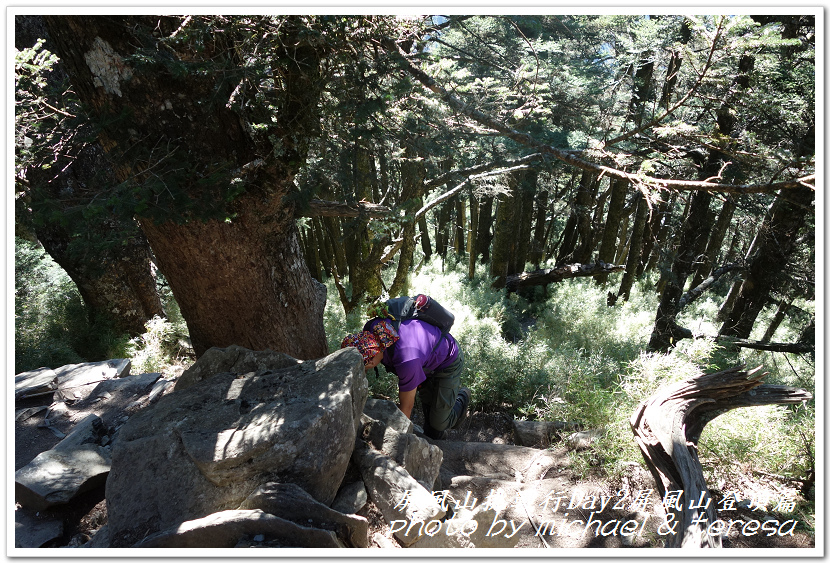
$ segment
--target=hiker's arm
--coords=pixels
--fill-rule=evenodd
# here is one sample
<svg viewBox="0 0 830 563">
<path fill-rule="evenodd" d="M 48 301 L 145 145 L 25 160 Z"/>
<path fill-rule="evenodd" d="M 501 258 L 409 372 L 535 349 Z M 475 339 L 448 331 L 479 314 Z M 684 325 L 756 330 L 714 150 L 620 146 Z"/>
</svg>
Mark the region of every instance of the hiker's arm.
<svg viewBox="0 0 830 563">
<path fill-rule="evenodd" d="M 414 389 L 410 391 L 399 391 L 399 408 L 407 417 L 411 419 L 411 413 L 414 406 L 415 398 L 417 390 L 418 389 Z"/>
</svg>

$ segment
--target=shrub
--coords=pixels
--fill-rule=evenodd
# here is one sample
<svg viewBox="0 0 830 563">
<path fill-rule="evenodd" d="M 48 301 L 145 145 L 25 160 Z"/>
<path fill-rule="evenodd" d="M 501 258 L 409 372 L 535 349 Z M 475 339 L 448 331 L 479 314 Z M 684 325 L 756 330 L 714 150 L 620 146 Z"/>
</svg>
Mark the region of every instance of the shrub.
<svg viewBox="0 0 830 563">
<path fill-rule="evenodd" d="M 155 316 L 145 323 L 146 332 L 141 335 L 130 340 L 126 348 L 126 356 L 132 360 L 132 373 L 160 373 L 166 376 L 172 375 L 172 371 L 189 363 L 191 350 L 188 341 L 188 333 L 183 321 L 175 321 Z"/>
<path fill-rule="evenodd" d="M 80 295 L 71 279 L 37 244 L 21 238 L 15 238 L 15 373 L 43 367 L 54 367 L 84 361 L 88 355 L 100 352 L 100 340 L 94 338 L 94 327 L 90 326 Z"/>
</svg>

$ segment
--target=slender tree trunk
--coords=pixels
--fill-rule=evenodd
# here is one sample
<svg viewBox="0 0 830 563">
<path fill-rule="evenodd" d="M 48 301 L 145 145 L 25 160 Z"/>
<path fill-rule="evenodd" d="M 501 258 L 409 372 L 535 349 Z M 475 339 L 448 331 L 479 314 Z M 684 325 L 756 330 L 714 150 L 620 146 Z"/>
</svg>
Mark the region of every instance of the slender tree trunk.
<svg viewBox="0 0 830 563">
<path fill-rule="evenodd" d="M 610 188 L 611 192 L 608 211 L 598 254 L 598 262 L 613 263 L 615 256 L 620 225 L 625 206 L 625 199 L 628 186 L 625 182 L 616 179 L 612 179 Z M 598 284 L 604 284 L 608 278 L 606 273 L 595 278 Z"/>
<path fill-rule="evenodd" d="M 481 203 L 479 209 L 479 217 L 478 230 L 476 238 L 476 251 L 477 255 L 481 255 L 481 260 L 484 265 L 490 262 L 490 251 L 492 239 L 493 213 L 493 197 L 487 196 Z"/>
<path fill-rule="evenodd" d="M 700 246 L 699 240 L 708 234 L 705 230 L 707 214 L 712 195 L 705 192 L 695 192 L 692 196 L 688 214 L 681 238 L 678 245 L 678 253 L 675 259 L 658 307 L 655 324 L 648 347 L 649 350 L 665 352 L 679 340 L 687 336 L 677 330 L 675 318 L 678 303 L 695 260 L 695 249 Z"/>
<path fill-rule="evenodd" d="M 724 203 L 719 214 L 703 255 L 701 263 L 697 269 L 691 285 L 695 287 L 708 277 L 712 270 L 721 251 L 726 234 L 737 206 L 736 197 L 728 197 Z"/>
<path fill-rule="evenodd" d="M 590 215 L 596 191 L 597 177 L 589 172 L 583 171 L 571 211 L 562 236 L 562 240 L 557 257 L 557 263 L 564 263 L 578 261 L 577 252 L 582 259 L 586 251 L 590 251 L 590 244 L 585 242 L 590 240 L 591 232 L 591 226 Z M 583 242 L 582 246 L 578 247 L 579 241 Z"/>
<path fill-rule="evenodd" d="M 532 170 L 518 172 L 519 189 L 518 193 L 520 206 L 519 210 L 517 234 L 518 238 L 514 263 L 511 268 L 513 274 L 524 271 L 527 262 L 532 232 L 532 224 L 534 205 L 538 179 L 538 173 Z"/>
<path fill-rule="evenodd" d="M 395 278 L 389 291 L 390 298 L 409 294 L 409 273 L 412 266 L 416 244 L 415 238 L 416 222 L 410 219 L 404 223 L 401 235 L 403 242 L 399 251 L 398 265 Z M 408 159 L 402 165 L 402 172 L 401 201 L 407 205 L 413 201 L 417 204 L 413 206 L 419 209 L 422 204 L 423 187 L 425 175 L 424 165 L 422 160 L 415 158 L 415 151 L 411 148 L 407 148 Z"/>
<path fill-rule="evenodd" d="M 632 97 L 629 108 L 629 118 L 638 128 L 642 123 L 645 112 L 646 104 L 652 89 L 652 81 L 654 66 L 653 53 L 649 51 L 645 53 L 644 57 L 639 62 L 633 76 L 633 90 Z"/>
<path fill-rule="evenodd" d="M 548 190 L 542 190 L 537 197 L 536 213 L 531 246 L 528 256 L 528 261 L 533 264 L 534 268 L 539 269 L 544 256 L 547 215 L 549 196 Z"/>
<path fill-rule="evenodd" d="M 326 241 L 329 246 L 333 258 L 332 265 L 336 270 L 340 276 L 348 274 L 348 260 L 346 254 L 347 245 L 344 244 L 340 226 L 340 219 L 333 217 L 321 217 L 321 222 L 324 227 L 326 236 Z"/>
<path fill-rule="evenodd" d="M 780 276 L 785 270 L 796 244 L 797 233 L 805 223 L 805 217 L 811 212 L 815 193 L 812 189 L 806 187 L 779 193 L 758 231 L 752 245 L 752 255 L 748 257 L 748 270 L 740 289 L 734 305 L 720 330 L 720 335 L 748 339 L 756 319 L 767 300 L 770 292 L 776 285 L 781 283 Z"/>
<path fill-rule="evenodd" d="M 334 259 L 330 243 L 329 243 L 327 234 L 320 218 L 312 218 L 312 225 L 315 232 L 315 239 L 318 245 L 318 254 L 320 257 L 321 269 L 321 273 L 328 277 L 331 276 Z"/>
<path fill-rule="evenodd" d="M 459 197 L 456 202 L 455 209 L 454 250 L 457 256 L 463 256 L 466 250 L 465 234 L 466 226 L 466 208 L 464 200 Z"/>
<path fill-rule="evenodd" d="M 794 299 L 792 296 L 786 299 L 781 299 L 774 315 L 767 329 L 760 341 L 764 343 L 770 342 L 775 332 L 781 324 L 786 316 L 786 314 Z"/>
<path fill-rule="evenodd" d="M 450 229 L 451 209 L 451 205 L 448 203 L 441 206 L 438 215 L 438 222 L 436 228 L 436 250 L 443 260 L 446 260 L 447 252 L 450 242 L 451 228 Z"/>
<path fill-rule="evenodd" d="M 477 241 L 479 214 L 479 200 L 474 194 L 470 194 L 470 228 L 468 238 L 468 279 L 474 279 L 475 275 L 475 269 L 477 257 Z"/>
<path fill-rule="evenodd" d="M 674 192 L 668 200 L 663 200 L 658 206 L 657 212 L 652 216 L 649 226 L 649 230 L 644 236 L 646 237 L 642 262 L 643 266 L 641 270 L 637 270 L 640 277 L 645 271 L 652 271 L 660 260 L 665 248 L 668 246 L 669 234 L 672 230 L 670 224 L 670 220 L 671 212 L 675 205 L 678 193 Z"/>
<path fill-rule="evenodd" d="M 721 322 L 725 321 L 729 316 L 731 310 L 735 303 L 740 292 L 740 288 L 743 280 L 739 279 L 732 283 L 726 297 L 720 307 L 716 319 Z"/>
<path fill-rule="evenodd" d="M 640 254 L 642 249 L 643 233 L 648 217 L 648 204 L 645 198 L 641 192 L 637 192 L 637 196 L 638 200 L 634 225 L 630 239 L 631 241 L 626 262 L 626 270 L 623 276 L 618 294 L 624 301 L 628 300 L 635 280 L 637 267 L 640 261 Z"/>
<path fill-rule="evenodd" d="M 310 223 L 302 232 L 304 233 L 303 242 L 304 254 L 307 266 L 312 277 L 318 281 L 322 281 L 320 264 L 319 247 L 315 235 L 313 224 Z"/>
<path fill-rule="evenodd" d="M 376 241 L 374 243 L 369 240 L 368 219 L 355 221 L 351 237 L 346 238 L 347 248 L 353 249 L 351 253 L 347 253 L 347 257 L 351 258 L 349 265 L 350 274 L 349 278 L 352 288 L 351 307 L 358 307 L 364 300 L 370 302 L 384 294 L 380 271 L 381 265 L 378 259 L 383 250 L 377 247 L 380 243 Z M 371 152 L 363 145 L 364 139 L 355 139 L 355 149 L 352 153 L 353 191 L 357 200 L 363 200 L 371 197 L 371 187 L 373 182 L 371 170 Z"/>
<path fill-rule="evenodd" d="M 673 49 L 667 69 L 666 79 L 663 88 L 659 105 L 666 111 L 671 105 L 671 98 L 674 91 L 682 62 L 682 52 L 679 50 Z"/>
<path fill-rule="evenodd" d="M 426 216 L 422 216 L 418 223 L 421 245 L 425 261 L 430 261 L 432 254 L 432 248 L 430 240 L 428 225 Z"/>
</svg>

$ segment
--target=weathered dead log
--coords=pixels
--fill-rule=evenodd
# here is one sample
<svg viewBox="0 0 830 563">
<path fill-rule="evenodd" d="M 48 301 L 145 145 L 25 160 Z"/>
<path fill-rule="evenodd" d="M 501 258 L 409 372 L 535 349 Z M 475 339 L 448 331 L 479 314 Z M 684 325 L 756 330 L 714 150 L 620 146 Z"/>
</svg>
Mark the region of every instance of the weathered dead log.
<svg viewBox="0 0 830 563">
<path fill-rule="evenodd" d="M 306 208 L 302 209 L 298 208 L 298 215 L 306 217 L 316 217 L 320 216 L 333 217 L 359 217 L 368 219 L 371 218 L 388 218 L 392 213 L 392 209 L 386 206 L 364 201 L 353 203 L 339 202 L 316 199 L 312 199 L 308 203 Z"/>
<path fill-rule="evenodd" d="M 613 265 L 600 261 L 592 264 L 571 264 L 549 269 L 544 269 L 513 275 L 507 277 L 505 286 L 508 292 L 513 292 L 522 287 L 541 285 L 559 282 L 565 279 L 580 277 L 586 277 L 623 271 L 625 267 L 621 265 Z"/>
<path fill-rule="evenodd" d="M 788 353 L 803 354 L 814 352 L 815 349 L 814 344 L 807 342 L 783 343 L 757 341 L 723 336 L 716 337 L 716 342 L 728 343 L 738 347 L 767 351 Z"/>
<path fill-rule="evenodd" d="M 719 415 L 734 408 L 752 406 L 799 403 L 811 399 L 813 395 L 802 389 L 761 383 L 765 373 L 759 374 L 757 369 L 749 372 L 740 366 L 715 373 L 694 377 L 658 390 L 651 398 L 641 403 L 629 419 L 637 443 L 656 482 L 658 491 L 662 499 L 671 498 L 681 491 L 676 503 L 668 503 L 665 527 L 668 547 L 698 548 L 703 547 L 722 547 L 721 535 L 710 534 L 709 526 L 718 519 L 716 504 L 706 485 L 697 451 L 698 440 L 705 425 Z"/>
</svg>

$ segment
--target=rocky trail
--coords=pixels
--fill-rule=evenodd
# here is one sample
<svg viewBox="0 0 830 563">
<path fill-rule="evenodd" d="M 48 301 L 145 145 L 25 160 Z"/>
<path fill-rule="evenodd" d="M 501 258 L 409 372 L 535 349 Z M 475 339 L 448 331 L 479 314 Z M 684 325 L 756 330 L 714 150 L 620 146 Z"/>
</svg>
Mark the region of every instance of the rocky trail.
<svg viewBox="0 0 830 563">
<path fill-rule="evenodd" d="M 420 411 L 407 421 L 391 401 L 368 398 L 365 377 L 356 358 L 334 353 L 324 361 L 300 362 L 279 354 L 250 352 L 233 346 L 207 355 L 173 382 L 155 374 L 129 375 L 129 361 L 119 360 L 18 374 L 15 383 L 15 548 L 176 547 L 357 547 L 386 549 L 460 547 L 547 549 L 566 548 L 660 548 L 669 529 L 649 471 L 634 463 L 618 483 L 577 476 L 570 468 L 570 450 L 592 447 L 592 434 L 538 422 L 518 421 L 503 413 L 472 412 L 443 442 L 426 439 L 420 432 Z M 780 526 L 769 536 L 773 516 L 739 503 L 723 519 L 735 523 L 725 535 L 724 547 L 813 547 L 814 541 L 807 534 Z M 349 447 L 330 449 L 331 441 Z"/>
</svg>

